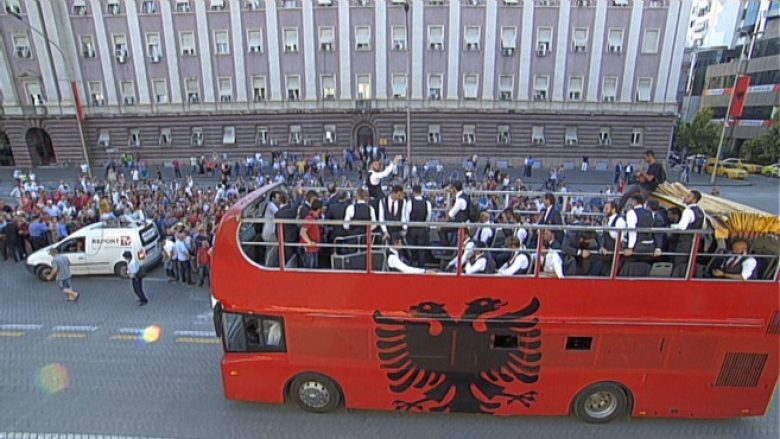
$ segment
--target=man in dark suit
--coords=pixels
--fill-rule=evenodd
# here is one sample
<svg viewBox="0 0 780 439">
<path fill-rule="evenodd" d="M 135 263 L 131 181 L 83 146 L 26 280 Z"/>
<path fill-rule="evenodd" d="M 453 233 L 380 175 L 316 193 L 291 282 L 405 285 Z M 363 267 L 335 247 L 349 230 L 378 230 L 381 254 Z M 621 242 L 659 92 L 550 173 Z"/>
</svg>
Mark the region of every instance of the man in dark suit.
<svg viewBox="0 0 780 439">
<path fill-rule="evenodd" d="M 6 259 L 13 256 L 14 262 L 18 262 L 21 255 L 19 251 L 20 243 L 20 238 L 18 234 L 19 229 L 16 217 L 8 220 L 4 231 L 5 236 L 4 249 Z"/>
<path fill-rule="evenodd" d="M 343 221 L 345 216 L 346 209 L 349 204 L 349 192 L 343 191 L 335 195 L 329 202 L 326 209 L 325 220 Z M 338 237 L 345 236 L 346 232 L 341 224 L 337 225 L 326 225 L 326 235 L 325 233 L 326 242 L 331 243 Z"/>
<path fill-rule="evenodd" d="M 555 207 L 556 201 L 555 196 L 551 193 L 546 193 L 543 198 L 544 208 L 541 212 L 540 218 L 538 222 L 539 225 L 562 225 L 563 223 L 560 211 Z M 556 242 L 561 243 L 563 239 L 563 230 L 555 230 L 554 234 Z"/>
<path fill-rule="evenodd" d="M 602 247 L 597 233 L 591 230 L 571 230 L 566 232 L 565 236 L 563 240 L 562 249 L 565 256 L 565 275 L 576 275 L 597 276 L 601 275 L 603 259 L 598 257 L 599 251 Z"/>
<path fill-rule="evenodd" d="M 290 245 L 298 242 L 299 236 L 298 225 L 294 224 L 284 224 L 282 227 L 283 231 L 284 249 L 285 265 L 289 264 L 292 258 L 297 255 L 297 247 Z M 289 202 L 278 210 L 274 217 L 276 219 L 285 219 L 287 220 L 296 219 L 297 215 L 297 209 Z"/>
</svg>

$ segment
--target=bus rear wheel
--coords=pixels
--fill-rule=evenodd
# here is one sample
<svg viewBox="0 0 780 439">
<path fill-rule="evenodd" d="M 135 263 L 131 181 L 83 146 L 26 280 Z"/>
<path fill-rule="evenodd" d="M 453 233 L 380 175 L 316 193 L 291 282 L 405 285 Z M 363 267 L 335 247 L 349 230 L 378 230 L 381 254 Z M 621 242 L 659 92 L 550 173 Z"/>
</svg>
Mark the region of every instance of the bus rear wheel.
<svg viewBox="0 0 780 439">
<path fill-rule="evenodd" d="M 339 387 L 330 379 L 322 375 L 310 373 L 297 376 L 291 383 L 289 391 L 290 397 L 295 400 L 296 404 L 305 410 L 316 413 L 326 413 L 335 410 L 340 404 L 343 398 Z"/>
<path fill-rule="evenodd" d="M 591 423 L 607 423 L 613 420 L 626 415 L 629 408 L 629 396 L 626 391 L 616 383 L 606 382 L 591 385 L 579 393 L 575 399 L 573 405 L 573 411 L 576 416 L 586 422 Z"/>
</svg>

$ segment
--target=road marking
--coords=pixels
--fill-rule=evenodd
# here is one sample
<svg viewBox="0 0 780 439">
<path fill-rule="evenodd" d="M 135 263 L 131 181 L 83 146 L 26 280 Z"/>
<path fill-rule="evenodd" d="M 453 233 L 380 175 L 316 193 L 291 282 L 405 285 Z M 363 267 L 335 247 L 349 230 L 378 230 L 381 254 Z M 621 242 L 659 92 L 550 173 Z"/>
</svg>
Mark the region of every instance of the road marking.
<svg viewBox="0 0 780 439">
<path fill-rule="evenodd" d="M 220 339 L 215 337 L 215 338 L 191 337 L 179 337 L 174 340 L 178 343 L 184 343 L 207 344 L 220 344 Z"/>
<path fill-rule="evenodd" d="M 140 336 L 136 335 L 118 334 L 120 335 L 113 335 L 109 338 L 112 340 L 119 340 L 134 341 L 139 340 Z"/>
<path fill-rule="evenodd" d="M 19 337 L 23 336 L 27 333 L 23 331 L 0 331 L 0 337 Z M 2 439 L 1 436 L 0 439 Z"/>
<path fill-rule="evenodd" d="M 119 328 L 118 331 L 121 334 L 142 334 L 145 330 L 145 328 Z"/>
<path fill-rule="evenodd" d="M 57 332 L 57 331 L 64 332 L 94 332 L 98 330 L 98 326 L 89 326 L 67 325 L 63 325 L 61 326 L 56 326 L 51 330 Z"/>
<path fill-rule="evenodd" d="M 51 334 L 50 334 L 49 338 L 86 338 L 87 334 L 86 333 L 64 332 L 55 332 Z"/>
<path fill-rule="evenodd" d="M 216 337 L 216 333 L 213 331 L 200 331 L 186 330 L 181 331 L 175 331 L 174 334 L 180 336 L 184 336 L 205 337 Z"/>
<path fill-rule="evenodd" d="M 0 329 L 5 330 L 36 330 L 41 329 L 44 325 L 36 324 L 0 324 Z"/>
<path fill-rule="evenodd" d="M 140 436 L 108 435 L 102 434 L 74 433 L 46 433 L 24 432 L 0 432 L 0 439 L 71 439 L 78 438 L 101 439 L 141 439 Z M 166 439 L 164 438 L 155 438 L 147 436 L 143 436 L 143 439 Z"/>
</svg>

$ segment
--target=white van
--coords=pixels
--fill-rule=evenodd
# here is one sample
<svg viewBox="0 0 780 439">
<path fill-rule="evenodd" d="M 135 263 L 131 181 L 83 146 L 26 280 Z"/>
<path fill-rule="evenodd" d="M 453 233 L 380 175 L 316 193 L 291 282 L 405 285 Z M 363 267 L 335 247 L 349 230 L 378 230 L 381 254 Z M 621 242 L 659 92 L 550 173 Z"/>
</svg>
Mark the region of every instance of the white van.
<svg viewBox="0 0 780 439">
<path fill-rule="evenodd" d="M 125 251 L 131 251 L 139 260 L 143 269 L 150 269 L 160 262 L 162 255 L 159 243 L 159 235 L 157 229 L 152 221 L 121 223 L 115 221 L 98 222 L 79 229 L 61 241 L 41 249 L 28 256 L 26 261 L 28 270 L 44 281 L 50 273 L 52 257 L 49 252 L 52 247 L 56 247 L 60 253 L 69 257 L 72 275 L 114 274 L 118 276 L 126 276 L 127 265 L 122 256 Z"/>
</svg>

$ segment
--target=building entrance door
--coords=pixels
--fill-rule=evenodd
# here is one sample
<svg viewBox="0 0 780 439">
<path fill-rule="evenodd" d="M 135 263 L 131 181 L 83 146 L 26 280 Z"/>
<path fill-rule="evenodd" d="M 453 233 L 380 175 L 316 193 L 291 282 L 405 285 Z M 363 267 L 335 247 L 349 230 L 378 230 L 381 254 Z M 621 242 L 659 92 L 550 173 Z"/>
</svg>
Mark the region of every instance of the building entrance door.
<svg viewBox="0 0 780 439">
<path fill-rule="evenodd" d="M 358 147 L 363 146 L 369 146 L 374 145 L 374 132 L 372 128 L 368 125 L 364 125 L 359 127 L 356 133 L 356 141 L 355 145 Z"/>
<path fill-rule="evenodd" d="M 26 142 L 29 149 L 31 158 L 34 166 L 49 165 L 56 163 L 56 158 L 50 136 L 46 131 L 40 128 L 30 128 L 26 134 Z"/>
</svg>

